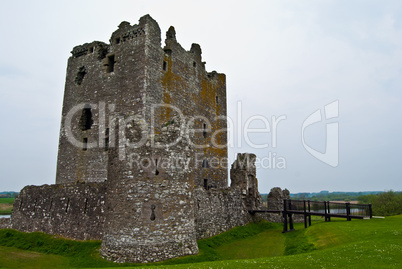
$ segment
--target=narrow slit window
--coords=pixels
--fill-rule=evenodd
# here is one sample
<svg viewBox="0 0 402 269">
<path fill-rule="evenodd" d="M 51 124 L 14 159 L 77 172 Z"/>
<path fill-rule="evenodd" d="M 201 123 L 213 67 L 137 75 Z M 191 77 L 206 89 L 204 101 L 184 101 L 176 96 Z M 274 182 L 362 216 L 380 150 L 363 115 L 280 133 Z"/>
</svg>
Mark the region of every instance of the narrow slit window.
<svg viewBox="0 0 402 269">
<path fill-rule="evenodd" d="M 115 41 L 116 44 L 119 44 L 120 42 L 120 38 L 116 38 Z"/>
<path fill-rule="evenodd" d="M 207 129 L 206 131 L 207 126 L 206 123 L 203 123 L 203 137 L 206 138 L 207 136 Z"/>
<path fill-rule="evenodd" d="M 151 213 L 150 220 L 153 221 L 156 219 L 155 211 L 156 207 L 155 205 L 151 205 Z"/>
<path fill-rule="evenodd" d="M 204 186 L 205 190 L 208 190 L 208 179 L 204 179 Z"/>
<path fill-rule="evenodd" d="M 157 170 L 158 166 L 158 161 L 159 160 L 155 159 L 155 175 L 158 175 L 159 173 L 158 168 Z"/>
<path fill-rule="evenodd" d="M 107 136 L 104 140 L 104 151 L 108 151 L 109 149 L 109 139 Z"/>
<path fill-rule="evenodd" d="M 167 62 L 165 61 L 163 61 L 163 70 L 166 71 L 167 69 Z"/>
<path fill-rule="evenodd" d="M 83 138 L 83 150 L 86 151 L 87 150 L 88 142 L 88 138 Z"/>
<path fill-rule="evenodd" d="M 106 128 L 104 142 L 104 150 L 107 151 L 108 151 L 109 147 L 109 128 Z"/>
<path fill-rule="evenodd" d="M 219 99 L 217 95 L 216 96 L 216 104 L 218 104 Z"/>
<path fill-rule="evenodd" d="M 202 164 L 202 168 L 209 168 L 208 160 L 206 159 L 204 159 Z"/>
<path fill-rule="evenodd" d="M 85 200 L 84 213 L 85 215 L 87 213 L 88 199 L 87 197 Z"/>
<path fill-rule="evenodd" d="M 193 62 L 193 66 L 195 69 L 196 65 L 197 65 L 195 61 Z"/>
<path fill-rule="evenodd" d="M 69 197 L 66 205 L 65 212 L 67 213 L 69 208 L 70 202 L 70 200 Z"/>
</svg>

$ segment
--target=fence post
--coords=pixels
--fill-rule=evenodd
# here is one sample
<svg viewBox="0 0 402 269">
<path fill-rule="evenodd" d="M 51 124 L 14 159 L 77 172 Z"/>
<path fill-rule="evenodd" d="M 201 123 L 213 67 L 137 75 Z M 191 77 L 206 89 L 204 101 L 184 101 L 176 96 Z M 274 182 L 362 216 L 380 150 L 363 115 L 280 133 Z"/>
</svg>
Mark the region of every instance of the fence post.
<svg viewBox="0 0 402 269">
<path fill-rule="evenodd" d="M 328 215 L 328 221 L 331 221 L 330 212 L 330 203 L 331 202 L 327 201 L 327 205 Z"/>
<path fill-rule="evenodd" d="M 283 233 L 287 232 L 287 216 L 286 203 L 286 199 L 284 199 L 283 202 L 283 209 L 282 213 L 283 219 Z"/>
<path fill-rule="evenodd" d="M 368 204 L 369 208 L 369 214 L 371 220 L 372 217 L 372 204 L 370 204 L 372 203 Z"/>
<path fill-rule="evenodd" d="M 303 204 L 304 214 L 304 225 L 306 229 L 307 227 L 307 220 L 306 205 L 306 200 L 303 200 Z"/>
<path fill-rule="evenodd" d="M 293 223 L 292 213 L 291 213 L 287 216 L 289 216 L 289 229 L 290 231 L 294 230 Z M 288 200 L 289 204 L 289 210 L 292 210 L 291 204 L 291 200 Z"/>
<path fill-rule="evenodd" d="M 309 226 L 311 226 L 311 213 L 310 200 L 308 200 L 308 212 L 310 213 L 309 216 Z"/>
<path fill-rule="evenodd" d="M 327 214 L 327 203 L 328 202 L 324 201 L 324 214 L 325 222 L 327 222 L 327 217 L 328 219 Z"/>
<path fill-rule="evenodd" d="M 348 201 L 346 204 L 346 211 L 347 217 L 347 221 L 351 221 L 350 214 L 350 204 Z"/>
</svg>

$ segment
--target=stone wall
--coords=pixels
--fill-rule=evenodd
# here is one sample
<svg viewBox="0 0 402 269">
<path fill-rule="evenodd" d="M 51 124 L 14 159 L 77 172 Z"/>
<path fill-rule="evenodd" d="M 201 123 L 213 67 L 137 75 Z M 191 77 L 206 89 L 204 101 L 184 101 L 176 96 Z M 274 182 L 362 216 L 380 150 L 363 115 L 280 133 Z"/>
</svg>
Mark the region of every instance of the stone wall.
<svg viewBox="0 0 402 269">
<path fill-rule="evenodd" d="M 27 232 L 41 231 L 50 234 L 54 234 L 61 235 L 68 238 L 81 240 L 92 239 L 101 240 L 103 236 L 103 231 L 105 219 L 105 195 L 106 193 L 105 184 L 99 183 L 80 183 L 76 184 L 64 184 L 33 186 L 27 186 L 22 189 L 19 195 L 14 202 L 12 218 L 12 228 L 22 231 Z"/>
<path fill-rule="evenodd" d="M 267 197 L 267 203 L 268 209 L 273 210 L 283 210 L 283 203 L 284 199 L 290 199 L 290 192 L 286 188 L 283 190 L 279 187 L 274 187 L 273 189 L 272 187 Z"/>
<path fill-rule="evenodd" d="M 280 187 L 273 187 L 275 188 L 271 188 L 269 195 L 268 193 L 267 202 L 267 209 L 272 210 L 279 210 L 279 211 L 283 210 L 283 203 L 284 199 L 290 199 L 290 192 L 286 188 L 282 190 Z M 282 213 L 254 213 L 253 216 L 254 221 L 262 220 L 266 220 L 266 221 L 279 223 L 283 222 L 283 218 Z M 303 215 L 299 215 L 293 214 L 293 221 L 296 222 L 303 222 Z"/>
<path fill-rule="evenodd" d="M 255 213 L 251 216 L 253 217 L 253 221 L 257 222 L 261 220 L 264 220 L 270 222 L 278 223 L 282 223 L 283 222 L 283 218 L 282 213 Z"/>
<path fill-rule="evenodd" d="M 233 188 L 238 188 L 241 190 L 241 194 L 244 199 L 245 204 L 248 210 L 254 210 L 259 208 L 262 204 L 262 200 L 260 195 L 258 191 L 258 181 L 256 177 L 256 170 L 255 163 L 256 155 L 251 153 L 238 153 L 237 158 L 232 165 L 230 170 L 231 186 Z"/>
<path fill-rule="evenodd" d="M 197 239 L 207 238 L 221 233 L 235 227 L 245 225 L 251 221 L 251 217 L 246 208 L 241 194 L 241 190 L 237 188 L 214 189 L 206 190 L 203 188 L 199 187 L 194 190 L 195 226 L 197 235 Z"/>
<path fill-rule="evenodd" d="M 0 229 L 4 229 L 11 228 L 11 218 L 0 218 Z"/>
</svg>

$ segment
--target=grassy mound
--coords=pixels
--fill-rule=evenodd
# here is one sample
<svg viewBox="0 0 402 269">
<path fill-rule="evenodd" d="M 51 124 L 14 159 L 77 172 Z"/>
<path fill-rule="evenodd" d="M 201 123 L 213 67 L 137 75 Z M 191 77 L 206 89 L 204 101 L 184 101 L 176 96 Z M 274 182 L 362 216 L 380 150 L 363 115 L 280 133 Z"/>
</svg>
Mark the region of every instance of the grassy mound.
<svg viewBox="0 0 402 269">
<path fill-rule="evenodd" d="M 149 265 L 129 264 L 120 265 L 108 262 L 99 257 L 100 241 L 76 241 L 59 238 L 41 233 L 23 233 L 12 230 L 0 230 L 0 267 L 13 268 L 45 268 L 50 263 L 52 268 L 113 267 L 119 266 L 142 267 L 156 266 L 160 268 L 314 268 L 327 268 L 331 267 L 346 268 L 398 268 L 402 266 L 402 215 L 382 219 L 362 220 L 354 220 L 350 222 L 334 219 L 330 222 L 316 220 L 310 228 L 304 229 L 303 224 L 295 224 L 296 231 L 283 234 L 281 224 L 263 222 L 250 224 L 243 227 L 238 227 L 215 237 L 198 241 L 200 254 L 195 256 L 189 256 Z"/>
</svg>

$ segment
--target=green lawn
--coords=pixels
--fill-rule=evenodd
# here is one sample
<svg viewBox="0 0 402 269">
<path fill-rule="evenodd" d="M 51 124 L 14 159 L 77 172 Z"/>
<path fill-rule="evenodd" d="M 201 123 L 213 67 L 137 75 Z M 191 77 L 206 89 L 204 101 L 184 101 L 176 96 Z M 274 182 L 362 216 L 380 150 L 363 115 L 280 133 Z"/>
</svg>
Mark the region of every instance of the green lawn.
<svg viewBox="0 0 402 269">
<path fill-rule="evenodd" d="M 9 247 L 0 247 L 0 267 L 3 268 L 67 268 L 69 264 L 69 259 L 65 257 L 58 255 L 53 255 L 23 250 L 17 248 Z"/>
<path fill-rule="evenodd" d="M 228 244 L 222 245 L 216 249 L 219 254 L 222 260 L 245 259 L 251 259 L 258 258 L 279 256 L 284 254 L 285 246 L 285 237 L 280 233 L 280 229 L 270 229 L 254 236 Z"/>
<path fill-rule="evenodd" d="M 402 215 L 382 219 L 360 220 L 347 221 L 333 218 L 331 222 L 326 222 L 319 220 L 314 220 L 311 227 L 304 229 L 303 224 L 295 224 L 295 231 L 282 234 L 282 228 L 280 224 L 265 223 L 251 224 L 244 227 L 239 227 L 215 237 L 198 241 L 201 254 L 141 267 L 168 268 L 313 268 L 402 268 Z M 0 230 L 0 245 L 9 247 L 0 247 L 0 267 L 13 268 L 32 268 L 41 267 L 64 268 L 94 268 L 111 267 L 116 265 L 100 259 L 97 250 L 100 245 L 100 241 L 82 242 L 59 239 L 39 233 L 26 234 L 10 230 Z"/>
</svg>

